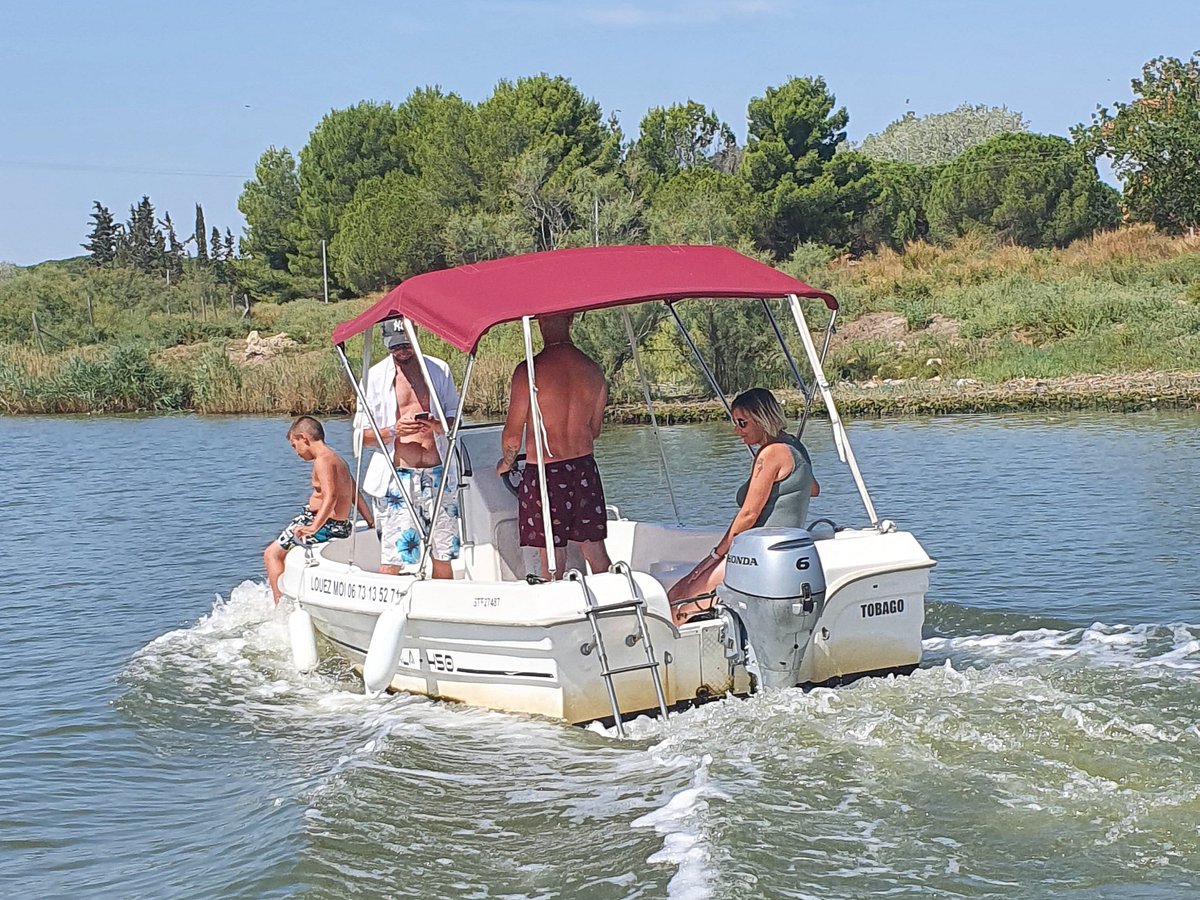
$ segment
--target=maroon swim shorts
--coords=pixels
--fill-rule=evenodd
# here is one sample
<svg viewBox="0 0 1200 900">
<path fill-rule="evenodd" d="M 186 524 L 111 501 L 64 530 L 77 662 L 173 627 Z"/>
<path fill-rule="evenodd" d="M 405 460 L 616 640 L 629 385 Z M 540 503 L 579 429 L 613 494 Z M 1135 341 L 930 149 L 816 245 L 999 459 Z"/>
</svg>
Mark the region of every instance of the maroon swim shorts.
<svg viewBox="0 0 1200 900">
<path fill-rule="evenodd" d="M 592 454 L 569 460 L 546 463 L 547 492 L 550 504 L 554 547 L 565 547 L 569 541 L 579 542 L 600 541 L 607 537 L 607 515 L 605 497 L 598 469 Z M 545 547 L 539 475 L 536 465 L 530 464 L 525 468 L 518 494 L 520 546 Z"/>
</svg>

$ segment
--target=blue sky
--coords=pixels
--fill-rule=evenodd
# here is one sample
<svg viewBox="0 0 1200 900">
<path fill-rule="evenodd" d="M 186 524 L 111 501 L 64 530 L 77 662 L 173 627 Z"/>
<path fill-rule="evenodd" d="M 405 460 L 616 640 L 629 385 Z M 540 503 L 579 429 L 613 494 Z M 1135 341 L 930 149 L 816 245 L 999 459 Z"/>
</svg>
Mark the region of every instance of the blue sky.
<svg viewBox="0 0 1200 900">
<path fill-rule="evenodd" d="M 999 3 L 942 0 L 809 2 L 805 0 L 663 0 L 655 2 L 505 0 L 454 2 L 253 2 L 0 1 L 0 260 L 24 265 L 80 253 L 93 200 L 104 203 L 121 219 L 144 193 L 190 234 L 195 202 L 203 203 L 209 225 L 242 229 L 236 199 L 263 149 L 272 144 L 298 151 L 324 113 L 365 99 L 402 101 L 414 87 L 433 83 L 475 102 L 486 97 L 498 79 L 546 72 L 567 76 L 635 135 L 641 117 L 649 107 L 695 98 L 716 110 L 743 139 L 747 101 L 795 75 L 822 75 L 850 115 L 850 139 L 859 140 L 911 109 L 919 114 L 945 111 L 965 102 L 1007 106 L 1024 114 L 1035 131 L 1065 134 L 1074 123 L 1088 120 L 1097 104 L 1129 99 L 1129 82 L 1154 55 L 1188 56 L 1200 47 L 1200 4 L 1193 0 L 1132 4 L 1103 0 L 1011 0 Z"/>
</svg>

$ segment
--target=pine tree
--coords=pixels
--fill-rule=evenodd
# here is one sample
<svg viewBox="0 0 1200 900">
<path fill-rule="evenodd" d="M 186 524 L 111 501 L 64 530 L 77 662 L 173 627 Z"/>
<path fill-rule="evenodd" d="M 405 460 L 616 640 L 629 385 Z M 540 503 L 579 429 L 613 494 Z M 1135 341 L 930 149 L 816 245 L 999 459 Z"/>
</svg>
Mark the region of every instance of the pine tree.
<svg viewBox="0 0 1200 900">
<path fill-rule="evenodd" d="M 92 264 L 98 267 L 107 267 L 113 265 L 116 255 L 119 231 L 110 211 L 98 201 L 94 201 L 94 210 L 91 215 L 92 228 L 88 236 L 88 242 L 80 245 L 89 252 Z"/>
<path fill-rule="evenodd" d="M 164 260 L 168 281 L 174 283 L 178 282 L 181 278 L 183 273 L 183 260 L 185 256 L 183 245 L 178 239 L 172 220 L 168 211 L 161 223 L 166 235 L 166 249 Z"/>
<path fill-rule="evenodd" d="M 196 207 L 194 237 L 196 246 L 196 257 L 197 263 L 201 266 L 206 266 L 209 261 L 204 213 L 201 204 L 197 203 Z"/>
<path fill-rule="evenodd" d="M 228 262 L 223 247 L 222 236 L 217 226 L 212 226 L 209 245 L 213 273 L 217 282 L 223 283 L 227 280 L 228 270 Z"/>
<path fill-rule="evenodd" d="M 224 257 L 226 261 L 233 261 L 236 257 L 236 251 L 235 240 L 231 230 L 227 227 L 225 234 Z"/>
<path fill-rule="evenodd" d="M 130 217 L 118 247 L 117 260 L 120 264 L 132 267 L 149 274 L 162 272 L 162 262 L 165 251 L 165 238 L 157 224 L 152 204 L 149 197 L 144 195 L 140 203 L 130 208 Z"/>
</svg>

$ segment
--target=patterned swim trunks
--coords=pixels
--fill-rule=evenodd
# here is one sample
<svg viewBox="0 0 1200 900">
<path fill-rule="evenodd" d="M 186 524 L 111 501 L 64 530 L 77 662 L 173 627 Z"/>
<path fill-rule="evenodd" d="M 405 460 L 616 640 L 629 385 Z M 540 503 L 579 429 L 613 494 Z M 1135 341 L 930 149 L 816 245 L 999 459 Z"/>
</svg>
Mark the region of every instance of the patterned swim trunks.
<svg viewBox="0 0 1200 900">
<path fill-rule="evenodd" d="M 351 535 L 352 527 L 349 519 L 338 520 L 328 519 L 323 526 L 306 539 L 298 540 L 294 534 L 295 528 L 312 525 L 314 518 L 314 513 L 306 504 L 301 514 L 297 516 L 283 529 L 277 540 L 280 546 L 287 550 L 298 545 L 307 545 L 323 543 L 333 539 L 347 538 Z"/>
<path fill-rule="evenodd" d="M 598 469 L 592 454 L 574 459 L 547 463 L 545 467 L 554 547 L 565 547 L 569 541 L 591 542 L 604 540 L 607 536 L 607 516 L 605 496 Z M 518 494 L 520 546 L 545 547 L 539 475 L 536 465 L 528 464 L 524 472 Z"/>
<path fill-rule="evenodd" d="M 446 473 L 443 465 L 430 468 L 398 468 L 398 473 L 409 496 L 417 506 L 415 514 L 393 481 L 386 496 L 374 500 L 377 527 L 380 534 L 382 564 L 395 566 L 416 565 L 421 559 L 421 534 L 428 527 L 437 493 Z M 452 473 L 448 478 L 438 515 L 432 529 L 432 557 L 440 562 L 458 558 L 460 550 L 458 494 L 456 477 Z"/>
</svg>

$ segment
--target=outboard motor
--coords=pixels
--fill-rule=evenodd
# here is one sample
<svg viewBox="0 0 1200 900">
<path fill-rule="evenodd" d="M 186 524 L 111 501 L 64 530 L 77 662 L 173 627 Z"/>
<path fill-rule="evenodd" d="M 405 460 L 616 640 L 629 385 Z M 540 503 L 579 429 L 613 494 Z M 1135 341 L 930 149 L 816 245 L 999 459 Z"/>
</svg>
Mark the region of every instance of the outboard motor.
<svg viewBox="0 0 1200 900">
<path fill-rule="evenodd" d="M 819 556 L 809 531 L 797 528 L 767 527 L 748 530 L 735 538 L 727 555 L 724 581 L 717 590 L 726 637 L 726 655 L 732 664 L 742 662 L 756 679 L 760 689 L 791 687 L 797 685 L 803 654 L 813 630 L 824 609 L 826 584 Z"/>
</svg>

